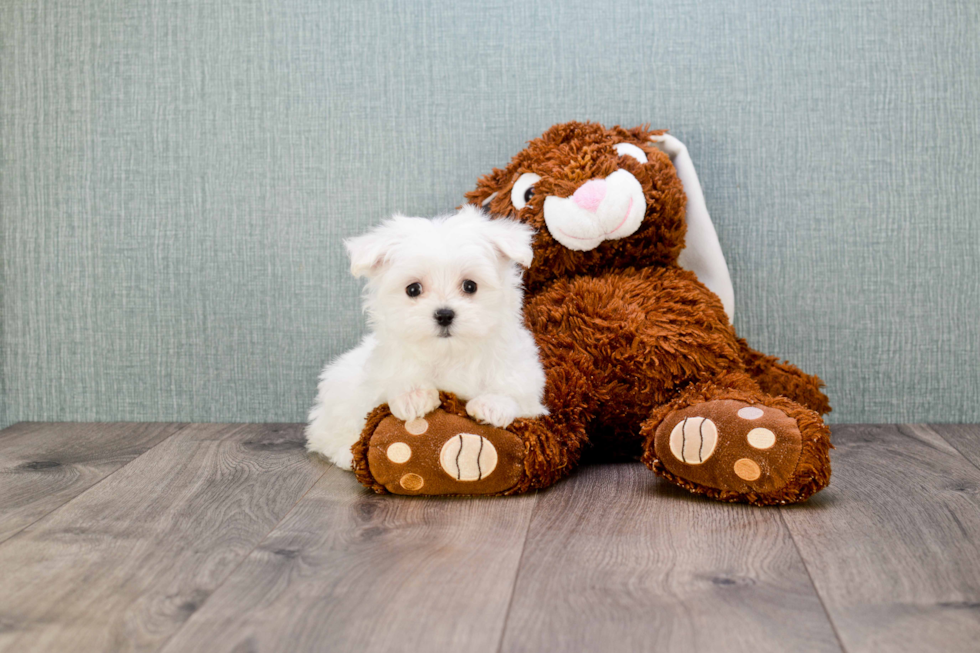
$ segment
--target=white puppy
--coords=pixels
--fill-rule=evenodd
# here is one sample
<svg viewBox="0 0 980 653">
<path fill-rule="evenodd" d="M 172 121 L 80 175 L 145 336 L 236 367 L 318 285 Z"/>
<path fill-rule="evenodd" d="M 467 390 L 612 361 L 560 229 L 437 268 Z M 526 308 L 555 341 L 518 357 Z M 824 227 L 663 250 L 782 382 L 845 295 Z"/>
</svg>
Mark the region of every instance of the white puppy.
<svg viewBox="0 0 980 653">
<path fill-rule="evenodd" d="M 320 453 L 343 469 L 352 468 L 352 447 L 362 432 L 368 412 L 386 402 L 396 418 L 408 421 L 425 415 L 440 406 L 439 390 L 448 391 L 467 401 L 466 410 L 475 420 L 506 428 L 516 417 L 534 417 L 547 412 L 542 403 L 545 378 L 535 342 L 523 323 L 520 265 L 529 266 L 532 259 L 531 228 L 511 220 L 491 220 L 469 205 L 454 215 L 432 219 L 396 216 L 365 235 L 346 240 L 353 275 L 368 277 L 363 304 L 373 331 L 356 347 L 324 368 L 306 431 L 308 450 Z"/>
</svg>

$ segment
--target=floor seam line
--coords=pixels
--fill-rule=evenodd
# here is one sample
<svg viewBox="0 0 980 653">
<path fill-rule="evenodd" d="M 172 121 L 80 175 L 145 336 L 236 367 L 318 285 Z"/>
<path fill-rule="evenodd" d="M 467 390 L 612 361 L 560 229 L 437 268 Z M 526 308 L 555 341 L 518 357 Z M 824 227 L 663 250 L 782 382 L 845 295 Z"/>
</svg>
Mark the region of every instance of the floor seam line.
<svg viewBox="0 0 980 653">
<path fill-rule="evenodd" d="M 800 549 L 792 530 L 789 526 L 782 509 L 779 510 L 780 519 L 797 553 L 798 557 L 806 572 L 808 579 L 826 617 L 834 635 L 842 652 L 847 653 L 848 649 L 845 645 L 838 629 L 814 580 L 807 562 Z"/>
<path fill-rule="evenodd" d="M 523 567 L 524 558 L 527 548 L 529 534 L 539 507 L 540 499 L 539 491 L 535 491 L 534 498 L 534 505 L 528 521 L 528 525 L 525 531 L 525 535 L 512 587 L 508 602 L 504 620 L 501 630 L 497 649 L 497 653 L 501 653 L 512 610 L 518 584 Z"/>
<path fill-rule="evenodd" d="M 922 424 L 921 426 L 927 428 L 951 447 L 955 450 L 957 454 L 973 467 L 980 471 L 980 464 L 975 463 L 971 458 L 965 455 L 959 447 L 952 441 L 943 436 L 942 433 L 929 424 Z"/>
</svg>

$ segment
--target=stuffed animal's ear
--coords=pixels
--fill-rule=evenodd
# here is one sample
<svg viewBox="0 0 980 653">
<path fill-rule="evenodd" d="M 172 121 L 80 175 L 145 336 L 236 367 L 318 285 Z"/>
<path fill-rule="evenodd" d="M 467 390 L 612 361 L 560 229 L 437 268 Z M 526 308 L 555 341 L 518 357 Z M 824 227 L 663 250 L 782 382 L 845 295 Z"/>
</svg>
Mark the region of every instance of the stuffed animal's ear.
<svg viewBox="0 0 980 653">
<path fill-rule="evenodd" d="M 408 219 L 397 215 L 363 235 L 347 239 L 343 242 L 349 254 L 351 263 L 350 272 L 356 277 L 370 277 L 376 275 L 380 271 L 399 239 L 400 223 Z"/>
<path fill-rule="evenodd" d="M 478 181 L 475 189 L 464 194 L 468 203 L 478 206 L 482 208 L 487 208 L 489 204 L 498 194 L 498 190 L 504 185 L 503 180 L 506 174 L 505 170 L 495 168 L 492 173 L 482 176 Z"/>
<path fill-rule="evenodd" d="M 719 297 L 730 321 L 734 321 L 734 292 L 728 267 L 706 205 L 700 183 L 686 146 L 676 138 L 668 134 L 661 134 L 650 137 L 655 146 L 669 156 L 683 185 L 687 200 L 686 220 L 687 228 L 685 249 L 680 253 L 678 262 L 681 267 L 695 273 L 700 281 Z"/>
<path fill-rule="evenodd" d="M 501 256 L 526 268 L 530 266 L 533 259 L 532 241 L 535 233 L 533 229 L 523 223 L 504 218 L 486 219 L 484 230 L 487 238 Z"/>
</svg>

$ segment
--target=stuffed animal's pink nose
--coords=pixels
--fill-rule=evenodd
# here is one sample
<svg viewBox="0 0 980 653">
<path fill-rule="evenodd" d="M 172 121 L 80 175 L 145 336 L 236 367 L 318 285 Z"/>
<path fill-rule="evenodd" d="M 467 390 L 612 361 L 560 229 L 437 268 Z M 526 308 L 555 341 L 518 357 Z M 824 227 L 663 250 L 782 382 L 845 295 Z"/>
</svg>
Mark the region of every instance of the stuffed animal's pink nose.
<svg viewBox="0 0 980 653">
<path fill-rule="evenodd" d="M 576 190 L 572 197 L 575 203 L 580 207 L 594 213 L 606 195 L 607 185 L 605 180 L 601 179 L 595 179 L 585 183 Z"/>
</svg>

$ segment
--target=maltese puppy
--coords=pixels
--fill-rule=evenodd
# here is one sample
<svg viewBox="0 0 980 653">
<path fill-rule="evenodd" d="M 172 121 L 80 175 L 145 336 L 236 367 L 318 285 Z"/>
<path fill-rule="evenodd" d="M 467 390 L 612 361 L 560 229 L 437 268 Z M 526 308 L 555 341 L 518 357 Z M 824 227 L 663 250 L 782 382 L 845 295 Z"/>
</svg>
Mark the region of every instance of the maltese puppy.
<svg viewBox="0 0 980 653">
<path fill-rule="evenodd" d="M 468 205 L 452 216 L 431 219 L 397 215 L 365 235 L 345 241 L 354 276 L 367 278 L 363 304 L 372 330 L 357 347 L 324 368 L 306 431 L 308 450 L 319 453 L 341 468 L 352 469 L 352 446 L 359 438 L 370 410 L 386 402 L 395 418 L 407 421 L 424 416 L 440 406 L 439 390 L 451 392 L 466 401 L 466 410 L 474 419 L 503 429 L 517 417 L 535 417 L 547 412 L 542 404 L 545 376 L 532 335 L 525 329 L 522 312 L 521 266 L 528 267 L 532 259 L 532 230 L 519 222 L 488 218 L 476 208 Z"/>
</svg>

